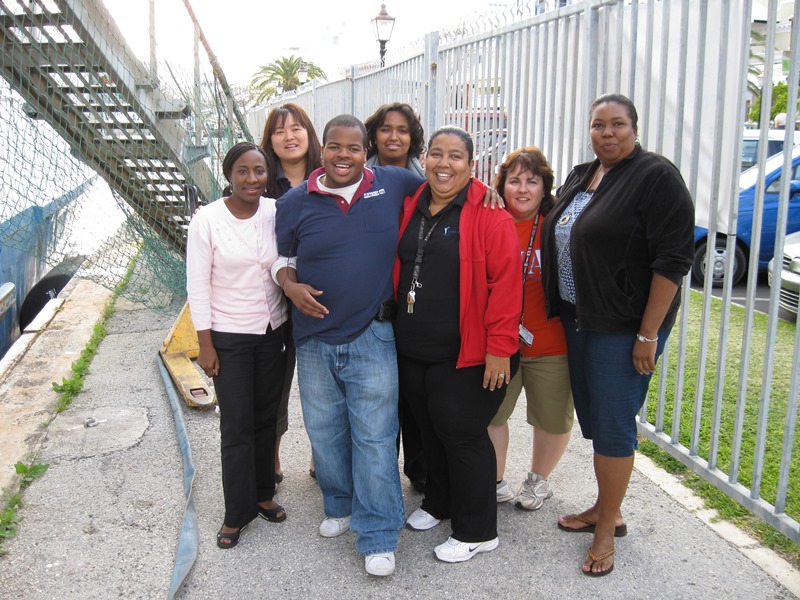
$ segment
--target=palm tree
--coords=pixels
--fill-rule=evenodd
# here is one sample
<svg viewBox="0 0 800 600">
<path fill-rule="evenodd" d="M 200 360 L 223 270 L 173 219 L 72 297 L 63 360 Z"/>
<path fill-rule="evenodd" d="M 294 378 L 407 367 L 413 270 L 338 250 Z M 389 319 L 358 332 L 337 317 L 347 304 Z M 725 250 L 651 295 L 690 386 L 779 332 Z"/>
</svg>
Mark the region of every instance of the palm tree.
<svg viewBox="0 0 800 600">
<path fill-rule="evenodd" d="M 763 73 L 764 62 L 767 58 L 772 59 L 772 54 L 765 49 L 763 55 L 753 50 L 753 46 L 763 46 L 765 43 L 766 35 L 752 29 L 751 34 L 751 40 L 749 57 L 747 88 L 755 97 L 759 97 L 762 91 L 757 82 Z"/>
<path fill-rule="evenodd" d="M 326 79 L 326 75 L 320 67 L 313 63 L 292 55 L 288 57 L 283 57 L 267 65 L 262 65 L 253 76 L 249 84 L 257 104 L 265 101 L 277 94 L 279 87 L 286 91 L 293 90 L 300 86 L 299 73 L 302 64 L 308 71 L 308 81 L 315 79 Z"/>
</svg>

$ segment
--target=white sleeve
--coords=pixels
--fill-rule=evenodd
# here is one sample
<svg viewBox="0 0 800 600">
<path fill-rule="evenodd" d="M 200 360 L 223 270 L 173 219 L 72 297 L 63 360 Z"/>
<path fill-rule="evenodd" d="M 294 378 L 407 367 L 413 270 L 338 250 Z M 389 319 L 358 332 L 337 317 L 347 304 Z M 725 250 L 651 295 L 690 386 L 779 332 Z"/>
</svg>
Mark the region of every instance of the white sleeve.
<svg viewBox="0 0 800 600">
<path fill-rule="evenodd" d="M 186 273 L 187 277 L 187 296 L 195 329 L 199 331 L 211 329 L 211 276 L 213 257 L 213 253 L 210 228 L 207 219 L 199 218 L 197 214 L 192 220 L 189 227 L 187 241 Z"/>
<path fill-rule="evenodd" d="M 296 265 L 297 257 L 285 257 L 279 255 L 277 259 L 274 262 L 271 268 L 271 274 L 274 281 L 278 286 L 282 288 L 282 282 L 278 280 L 277 273 L 284 268 L 291 268 L 296 270 Z"/>
</svg>

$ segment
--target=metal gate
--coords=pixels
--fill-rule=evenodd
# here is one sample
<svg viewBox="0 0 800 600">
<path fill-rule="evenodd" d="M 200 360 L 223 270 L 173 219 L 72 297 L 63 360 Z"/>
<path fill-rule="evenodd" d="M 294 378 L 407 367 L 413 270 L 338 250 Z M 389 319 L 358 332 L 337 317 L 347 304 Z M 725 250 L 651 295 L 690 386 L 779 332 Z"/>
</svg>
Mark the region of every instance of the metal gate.
<svg viewBox="0 0 800 600">
<path fill-rule="evenodd" d="M 604 92 L 620 92 L 631 98 L 639 109 L 639 138 L 644 148 L 663 154 L 678 165 L 696 202 L 697 224 L 708 228 L 709 248 L 719 233 L 735 232 L 738 213 L 738 184 L 750 50 L 751 0 L 581 0 L 540 13 L 538 1 L 532 9 L 512 9 L 474 27 L 427 34 L 422 51 L 382 70 L 353 67 L 346 79 L 322 85 L 314 82 L 247 116 L 255 136 L 262 130 L 267 111 L 289 99 L 305 107 L 319 131 L 331 117 L 344 111 L 366 119 L 382 102 L 405 101 L 416 108 L 428 134 L 440 125 L 457 124 L 472 132 L 476 141 L 476 176 L 487 182 L 507 151 L 529 144 L 538 145 L 549 158 L 560 183 L 574 164 L 590 159 L 588 113 L 592 99 Z M 639 419 L 640 433 L 796 542 L 800 542 L 800 506 L 787 506 L 787 492 L 799 483 L 793 473 L 799 369 L 796 338 L 784 355 L 776 356 L 777 340 L 787 336 L 778 323 L 777 287 L 773 289 L 769 315 L 757 315 L 753 307 L 757 270 L 755 251 L 751 257 L 745 310 L 732 307 L 730 284 L 725 289 L 721 302 L 712 300 L 709 277 L 702 294 L 690 291 L 688 276 L 683 287 L 681 316 Z M 799 26 L 791 28 L 788 123 L 796 122 Z M 775 256 L 781 256 L 789 199 L 789 178 L 782 178 Z M 774 47 L 778 0 L 770 0 L 765 47 Z M 760 184 L 755 213 L 762 209 L 766 143 L 761 143 Z M 778 481 L 763 482 L 764 464 L 779 462 Z M 722 236 L 729 257 L 737 247 L 735 235 Z M 766 55 L 764 80 L 772 81 L 771 52 Z M 760 120 L 764 142 L 770 114 L 764 111 Z M 770 107 L 771 88 L 764 88 L 763 105 Z M 800 24 L 800 3 L 795 3 L 793 23 Z M 757 218 L 752 237 L 758 241 L 761 223 Z M 785 152 L 784 173 L 791 165 L 791 152 Z M 733 262 L 728 260 L 726 281 L 730 282 Z M 786 134 L 786 148 L 791 148 L 791 131 Z"/>
</svg>

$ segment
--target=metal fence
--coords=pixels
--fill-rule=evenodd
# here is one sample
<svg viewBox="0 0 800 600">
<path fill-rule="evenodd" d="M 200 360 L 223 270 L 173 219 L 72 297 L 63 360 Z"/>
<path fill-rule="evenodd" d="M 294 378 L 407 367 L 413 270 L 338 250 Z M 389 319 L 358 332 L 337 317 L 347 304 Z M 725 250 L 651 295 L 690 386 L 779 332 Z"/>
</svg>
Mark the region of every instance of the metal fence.
<svg viewBox="0 0 800 600">
<path fill-rule="evenodd" d="M 529 144 L 538 145 L 550 159 L 559 183 L 576 163 L 593 158 L 588 143 L 588 109 L 592 99 L 603 92 L 620 92 L 633 99 L 640 112 L 639 134 L 642 145 L 671 159 L 680 168 L 696 204 L 698 225 L 708 226 L 711 248 L 719 232 L 735 232 L 738 212 L 738 181 L 750 52 L 751 0 L 639 0 L 583 0 L 533 15 L 510 11 L 486 22 L 482 32 L 468 29 L 427 34 L 421 54 L 367 74 L 354 66 L 346 79 L 322 85 L 312 83 L 247 116 L 251 131 L 258 137 L 269 109 L 291 99 L 306 108 L 318 130 L 334 115 L 347 112 L 364 119 L 384 102 L 405 101 L 415 107 L 428 134 L 439 125 L 458 124 L 476 136 L 476 176 L 487 182 L 506 151 Z M 773 289 L 769 315 L 759 315 L 754 309 L 757 269 L 755 251 L 750 258 L 745 310 L 732 306 L 730 284 L 725 288 L 721 302 L 712 300 L 710 277 L 702 295 L 690 291 L 688 276 L 683 287 L 683 310 L 640 418 L 640 433 L 796 542 L 800 542 L 800 484 L 791 464 L 798 462 L 795 436 L 799 370 L 795 324 L 778 322 L 777 287 Z M 781 256 L 789 197 L 789 178 L 783 178 L 775 256 Z M 774 47 L 777 0 L 770 0 L 766 46 Z M 800 72 L 798 28 L 792 28 L 791 74 Z M 794 122 L 798 80 L 790 78 L 788 123 Z M 766 143 L 760 144 L 761 185 L 755 212 L 762 209 Z M 720 235 L 731 257 L 736 245 L 735 235 Z M 762 113 L 762 142 L 766 141 L 769 113 Z M 766 60 L 764 80 L 772 80 L 772 60 Z M 771 88 L 765 87 L 763 105 L 771 106 Z M 780 475 L 764 480 L 765 465 Z M 791 152 L 786 152 L 784 173 L 791 163 Z M 726 261 L 729 283 L 734 261 Z M 797 5 L 793 23 L 800 23 Z"/>
</svg>

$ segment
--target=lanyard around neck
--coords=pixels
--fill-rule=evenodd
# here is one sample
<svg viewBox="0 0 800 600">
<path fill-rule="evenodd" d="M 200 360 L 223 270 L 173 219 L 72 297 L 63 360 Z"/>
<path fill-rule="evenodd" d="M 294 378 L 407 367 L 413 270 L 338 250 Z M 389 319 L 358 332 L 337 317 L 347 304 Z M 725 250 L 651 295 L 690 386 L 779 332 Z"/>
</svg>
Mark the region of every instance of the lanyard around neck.
<svg viewBox="0 0 800 600">
<path fill-rule="evenodd" d="M 539 222 L 539 214 L 537 213 L 533 224 L 525 257 L 523 264 L 523 285 L 522 312 L 520 318 L 520 324 L 523 324 L 524 320 L 525 298 L 525 288 L 529 271 L 530 261 L 532 257 L 534 244 Z"/>
<path fill-rule="evenodd" d="M 419 276 L 423 259 L 424 251 L 433 232 L 444 214 L 443 210 L 436 218 L 426 235 L 424 231 L 426 222 L 426 218 L 423 214 L 421 217 L 418 235 L 418 245 L 412 275 L 411 290 L 421 286 L 418 281 Z"/>
<path fill-rule="evenodd" d="M 529 267 L 536 234 L 538 229 L 539 219 L 539 215 L 537 212 L 532 228 L 523 264 L 523 293 L 524 291 L 524 286 L 527 280 L 528 272 L 528 267 Z"/>
</svg>

